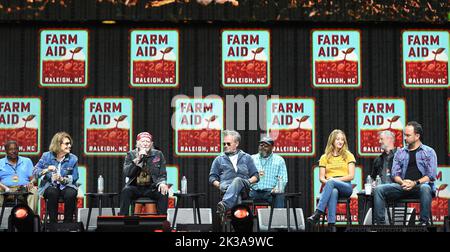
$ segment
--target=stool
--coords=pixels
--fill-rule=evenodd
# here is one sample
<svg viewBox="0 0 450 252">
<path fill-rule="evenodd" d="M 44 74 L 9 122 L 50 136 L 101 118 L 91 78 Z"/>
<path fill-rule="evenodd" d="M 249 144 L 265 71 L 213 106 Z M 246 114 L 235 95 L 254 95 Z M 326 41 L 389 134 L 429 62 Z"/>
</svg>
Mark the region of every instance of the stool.
<svg viewBox="0 0 450 252">
<path fill-rule="evenodd" d="M 399 199 L 392 201 L 391 200 L 390 206 L 392 209 L 392 218 L 391 215 L 387 210 L 390 225 L 394 225 L 396 220 L 398 216 L 403 215 L 403 220 L 402 225 L 406 226 L 407 220 L 407 216 L 412 214 L 407 212 L 408 207 L 408 203 L 419 203 L 420 205 L 420 199 L 418 198 L 401 198 L 403 199 Z M 431 206 L 430 208 L 430 221 L 431 225 L 433 225 L 432 210 Z M 402 209 L 397 209 L 395 206 L 398 204 L 404 204 L 404 208 Z"/>
<path fill-rule="evenodd" d="M 268 227 L 268 231 L 270 231 L 272 223 L 273 214 L 275 201 L 275 197 L 279 195 L 283 195 L 285 197 L 285 201 L 287 213 L 287 231 L 290 232 L 290 211 L 291 205 L 294 212 L 294 219 L 296 227 L 296 230 L 299 231 L 297 218 L 296 209 L 293 203 L 294 198 L 302 196 L 300 192 L 296 193 L 272 193 L 272 202 L 270 214 Z"/>
<path fill-rule="evenodd" d="M 112 201 L 111 208 L 113 216 L 115 216 L 114 200 L 114 196 L 116 196 L 119 194 L 117 193 L 85 193 L 85 195 L 89 200 L 89 207 L 87 221 L 86 227 L 86 231 L 88 230 L 89 226 L 92 209 L 92 200 L 97 197 L 97 201 L 99 209 L 98 215 L 101 216 L 102 214 L 102 199 L 105 197 L 109 197 L 111 200 Z"/>
<path fill-rule="evenodd" d="M 49 216 L 48 209 L 48 200 L 49 199 L 45 198 L 45 208 L 44 223 L 43 227 L 44 233 L 47 229 L 47 224 Z M 64 203 L 64 198 L 62 197 L 58 197 L 57 204 L 57 214 L 58 212 L 59 204 L 62 203 Z M 76 200 L 74 212 L 74 218 L 76 221 L 77 217 L 77 208 L 78 198 L 76 198 Z"/>
<path fill-rule="evenodd" d="M 174 193 L 174 196 L 178 197 L 177 198 L 177 199 L 174 216 L 172 225 L 172 229 L 173 229 L 175 225 L 179 206 L 182 200 L 184 204 L 185 202 L 185 198 L 188 198 L 192 200 L 193 206 L 193 210 L 194 224 L 197 224 L 197 214 L 198 216 L 198 224 L 201 224 L 201 220 L 199 203 L 198 201 L 199 197 L 207 195 L 204 193 L 188 193 L 184 194 L 180 193 Z"/>
<path fill-rule="evenodd" d="M 349 197 L 339 197 L 337 203 L 338 204 L 346 204 L 346 211 L 347 225 L 352 225 L 351 214 L 350 208 L 351 198 Z M 322 217 L 322 227 L 324 227 L 325 223 L 325 217 L 326 216 Z"/>
<path fill-rule="evenodd" d="M 144 212 L 143 214 L 157 214 L 157 209 L 156 207 L 157 201 L 153 199 L 146 197 L 140 197 L 132 201 L 131 208 L 132 215 L 138 215 L 142 214 L 142 210 L 142 206 L 136 207 L 135 205 L 137 204 L 144 205 Z"/>
<path fill-rule="evenodd" d="M 257 207 L 260 206 L 271 206 L 271 204 L 265 201 L 261 200 L 246 199 L 241 201 L 241 204 L 249 206 L 252 206 L 249 208 L 251 208 L 253 216 L 256 216 L 257 211 L 256 210 Z"/>
<path fill-rule="evenodd" d="M 3 219 L 4 211 L 6 206 L 10 206 L 13 207 L 17 205 L 19 200 L 20 195 L 21 196 L 24 196 L 29 197 L 27 196 L 31 194 L 30 192 L 19 192 L 15 191 L 17 192 L 1 192 L 0 195 L 3 196 L 3 202 L 0 217 L 0 225 Z M 12 196 L 14 197 L 14 201 L 12 202 L 5 201 L 8 196 Z"/>
</svg>

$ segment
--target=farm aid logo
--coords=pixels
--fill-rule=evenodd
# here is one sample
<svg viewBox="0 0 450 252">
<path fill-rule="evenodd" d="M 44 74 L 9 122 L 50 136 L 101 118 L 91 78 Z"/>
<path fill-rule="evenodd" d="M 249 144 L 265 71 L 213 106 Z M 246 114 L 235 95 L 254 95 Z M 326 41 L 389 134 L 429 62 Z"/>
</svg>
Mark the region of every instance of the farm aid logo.
<svg viewBox="0 0 450 252">
<path fill-rule="evenodd" d="M 281 98 L 279 99 L 269 99 L 267 102 L 267 112 L 266 116 L 268 133 L 275 141 L 274 152 L 287 156 L 310 156 L 314 155 L 315 151 L 315 104 L 313 99 L 304 98 L 302 99 L 287 99 Z"/>
<path fill-rule="evenodd" d="M 182 156 L 197 155 L 214 156 L 218 154 L 222 151 L 221 147 L 222 137 L 221 132 L 223 129 L 224 118 L 223 113 L 223 101 L 219 98 L 180 98 L 176 100 L 175 107 L 175 142 L 176 154 Z"/>
<path fill-rule="evenodd" d="M 131 86 L 138 87 L 176 87 L 178 84 L 178 30 L 132 30 L 130 36 L 131 41 L 130 44 L 130 68 L 130 78 Z"/>
<path fill-rule="evenodd" d="M 267 30 L 222 30 L 222 85 L 225 87 L 266 87 L 270 86 L 270 32 Z"/>
<path fill-rule="evenodd" d="M 353 88 L 361 86 L 361 73 L 360 31 L 355 30 L 314 30 L 312 33 L 312 51 L 313 87 L 324 88 L 330 87 L 333 88 Z"/>
<path fill-rule="evenodd" d="M 357 104 L 358 128 L 357 136 L 358 142 L 358 155 L 363 156 L 377 156 L 382 152 L 379 141 L 378 133 L 385 130 L 389 130 L 395 134 L 395 147 L 403 147 L 403 131 L 406 120 L 406 107 L 404 99 L 386 98 L 381 99 L 358 99 Z"/>
<path fill-rule="evenodd" d="M 24 155 L 38 155 L 40 151 L 40 141 L 41 109 L 41 102 L 39 98 L 4 98 L 0 97 L 0 152 L 4 152 L 4 143 L 9 140 L 14 140 L 18 142 L 20 153 Z"/>
<path fill-rule="evenodd" d="M 84 104 L 84 153 L 87 155 L 122 155 L 130 150 L 131 143 L 132 127 L 133 120 L 132 115 L 132 100 L 129 98 L 86 98 Z"/>
<path fill-rule="evenodd" d="M 449 31 L 405 31 L 402 33 L 403 47 L 403 84 L 405 87 L 436 88 L 445 88 L 449 87 L 449 68 L 448 64 L 449 42 Z"/>
<path fill-rule="evenodd" d="M 46 87 L 83 87 L 87 85 L 88 53 L 88 30 L 41 30 L 40 35 L 40 85 Z"/>
</svg>

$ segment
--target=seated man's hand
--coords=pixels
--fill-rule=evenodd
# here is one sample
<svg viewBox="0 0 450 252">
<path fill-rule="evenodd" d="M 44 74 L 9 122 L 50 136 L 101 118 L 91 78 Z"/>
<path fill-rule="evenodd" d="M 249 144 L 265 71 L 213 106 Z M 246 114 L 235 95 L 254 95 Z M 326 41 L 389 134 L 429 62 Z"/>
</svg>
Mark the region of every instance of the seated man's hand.
<svg viewBox="0 0 450 252">
<path fill-rule="evenodd" d="M 403 190 L 410 191 L 413 187 L 414 189 L 415 183 L 416 182 L 406 179 L 408 180 L 404 180 L 402 184 L 402 186 Z"/>
<path fill-rule="evenodd" d="M 162 195 L 166 195 L 167 194 L 169 189 L 167 185 L 163 183 L 161 183 L 160 185 L 159 183 L 158 190 Z"/>
</svg>

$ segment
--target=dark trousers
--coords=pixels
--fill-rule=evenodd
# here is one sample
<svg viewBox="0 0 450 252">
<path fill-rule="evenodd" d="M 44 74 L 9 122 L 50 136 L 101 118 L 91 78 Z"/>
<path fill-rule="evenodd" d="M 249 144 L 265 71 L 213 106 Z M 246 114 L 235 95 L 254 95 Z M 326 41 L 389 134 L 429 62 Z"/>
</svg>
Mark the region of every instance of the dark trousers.
<svg viewBox="0 0 450 252">
<path fill-rule="evenodd" d="M 57 223 L 58 207 L 58 198 L 63 198 L 64 202 L 64 221 L 65 223 L 69 222 L 73 222 L 73 218 L 75 209 L 76 208 L 77 192 L 74 188 L 67 187 L 62 190 L 53 186 L 46 188 L 44 194 L 44 198 L 47 199 L 47 207 L 46 211 L 48 211 L 49 215 L 50 223 Z"/>
<path fill-rule="evenodd" d="M 119 215 L 129 215 L 129 210 L 131 201 L 140 197 L 147 197 L 157 201 L 157 210 L 158 214 L 167 214 L 168 202 L 168 194 L 163 195 L 155 189 L 150 187 L 136 186 L 130 185 L 125 187 L 124 187 L 121 193 L 120 201 L 120 211 Z"/>
</svg>

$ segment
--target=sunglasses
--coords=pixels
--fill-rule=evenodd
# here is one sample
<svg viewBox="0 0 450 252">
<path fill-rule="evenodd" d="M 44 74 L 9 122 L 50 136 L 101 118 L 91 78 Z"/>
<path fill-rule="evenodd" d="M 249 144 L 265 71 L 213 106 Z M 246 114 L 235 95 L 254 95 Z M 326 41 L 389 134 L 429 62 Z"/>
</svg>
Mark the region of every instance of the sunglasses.
<svg viewBox="0 0 450 252">
<path fill-rule="evenodd" d="M 64 144 L 66 146 L 72 145 L 71 142 L 64 142 L 66 143 L 61 143 Z"/>
<path fill-rule="evenodd" d="M 231 146 L 231 142 L 223 142 L 223 145 L 226 146 Z"/>
</svg>

